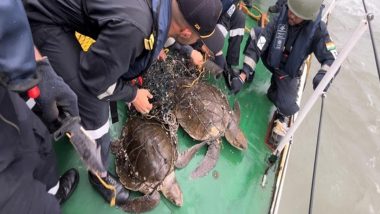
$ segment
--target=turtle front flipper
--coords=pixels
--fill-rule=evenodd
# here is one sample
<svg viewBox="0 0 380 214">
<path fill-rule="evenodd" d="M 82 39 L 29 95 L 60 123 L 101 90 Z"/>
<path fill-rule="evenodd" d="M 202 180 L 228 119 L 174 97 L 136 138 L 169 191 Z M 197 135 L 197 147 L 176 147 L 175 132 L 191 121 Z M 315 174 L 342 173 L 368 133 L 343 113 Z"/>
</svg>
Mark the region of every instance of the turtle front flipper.
<svg viewBox="0 0 380 214">
<path fill-rule="evenodd" d="M 124 211 L 132 213 L 138 213 L 150 211 L 158 205 L 160 201 L 160 196 L 159 192 L 155 191 L 153 193 L 131 199 L 129 199 L 121 206 L 120 206 Z"/>
<path fill-rule="evenodd" d="M 231 119 L 226 129 L 225 136 L 225 137 L 230 144 L 236 148 L 240 150 L 246 150 L 248 146 L 248 142 L 244 134 L 239 127 L 240 119 L 240 106 L 238 102 L 235 102 L 234 107 L 234 111 L 229 115 L 231 115 Z"/>
<path fill-rule="evenodd" d="M 176 179 L 174 170 L 168 175 L 167 175 L 162 184 L 161 191 L 165 197 L 173 203 L 178 206 L 182 206 L 183 204 L 183 195 L 180 187 Z"/>
<path fill-rule="evenodd" d="M 194 179 L 205 176 L 206 174 L 214 168 L 219 158 L 221 146 L 221 140 L 219 139 L 210 143 L 209 147 L 205 156 L 201 162 L 198 166 L 191 174 L 191 178 Z"/>
<path fill-rule="evenodd" d="M 182 168 L 188 165 L 188 164 L 198 150 L 206 144 L 206 142 L 202 142 L 202 143 L 197 144 L 186 150 L 178 155 L 178 157 L 175 163 L 175 167 L 178 168 Z"/>
</svg>

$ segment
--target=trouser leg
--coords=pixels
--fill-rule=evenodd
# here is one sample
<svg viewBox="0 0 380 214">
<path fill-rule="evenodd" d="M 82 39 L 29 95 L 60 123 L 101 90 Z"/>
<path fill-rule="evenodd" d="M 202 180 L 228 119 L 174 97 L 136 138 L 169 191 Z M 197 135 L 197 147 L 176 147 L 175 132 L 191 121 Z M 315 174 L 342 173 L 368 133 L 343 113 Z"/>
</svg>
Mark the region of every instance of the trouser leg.
<svg viewBox="0 0 380 214">
<path fill-rule="evenodd" d="M 1 117 L 0 122 L 0 185 L 1 192 L 0 197 L 0 213 L 60 213 L 60 208 L 57 200 L 54 196 L 47 193 L 47 189 L 54 185 L 58 182 L 58 175 L 56 169 L 56 162 L 54 152 L 51 145 L 52 139 L 47 129 L 39 119 L 39 118 L 30 111 L 23 100 L 17 94 L 7 92 L 0 101 L 1 101 L 0 113 Z M 0 85 L 0 95 L 2 89 Z"/>
<path fill-rule="evenodd" d="M 81 122 L 85 130 L 87 130 L 89 134 L 98 144 L 101 148 L 102 159 L 106 166 L 108 166 L 108 158 L 110 141 L 109 130 L 110 124 L 108 120 L 109 116 L 109 102 L 99 100 L 95 95 L 91 94 L 81 82 L 79 77 L 80 67 L 80 57 L 81 47 L 75 37 L 74 31 L 66 30 L 59 26 L 47 25 L 32 23 L 32 30 L 34 41 L 37 46 L 43 55 L 48 56 L 51 64 L 54 69 L 64 80 L 76 94 L 78 97 L 78 103 Z"/>
<path fill-rule="evenodd" d="M 270 88 L 268 90 L 267 96 L 274 104 L 278 109 L 278 110 L 282 115 L 286 116 L 290 116 L 298 112 L 299 108 L 298 104 L 296 102 L 299 83 L 299 78 L 290 78 L 288 77 L 281 79 L 274 75 L 272 75 L 271 84 Z"/>
<path fill-rule="evenodd" d="M 239 64 L 240 49 L 241 43 L 243 39 L 245 26 L 245 17 L 242 11 L 238 9 L 236 9 L 234 13 L 232 15 L 230 21 L 229 40 L 226 58 L 227 64 L 234 66 L 238 66 Z"/>
<path fill-rule="evenodd" d="M 58 177 L 57 167 L 56 156 L 52 146 L 53 140 L 50 133 L 45 126 L 41 121 L 36 115 L 32 114 L 29 122 L 33 125 L 33 129 L 38 137 L 36 137 L 36 140 L 39 145 L 39 152 L 41 161 L 35 170 L 34 175 L 35 179 L 40 181 L 46 185 L 46 191 L 57 184 L 59 176 Z"/>
</svg>

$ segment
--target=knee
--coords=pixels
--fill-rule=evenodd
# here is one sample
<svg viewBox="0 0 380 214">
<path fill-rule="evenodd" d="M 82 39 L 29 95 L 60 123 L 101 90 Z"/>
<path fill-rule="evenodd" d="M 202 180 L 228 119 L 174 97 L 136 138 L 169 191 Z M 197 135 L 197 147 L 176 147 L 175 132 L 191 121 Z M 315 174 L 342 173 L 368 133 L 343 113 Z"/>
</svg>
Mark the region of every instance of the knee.
<svg viewBox="0 0 380 214">
<path fill-rule="evenodd" d="M 279 112 L 280 112 L 285 116 L 291 116 L 297 112 L 299 111 L 299 106 L 295 103 L 277 103 L 276 106 L 278 108 Z"/>
</svg>

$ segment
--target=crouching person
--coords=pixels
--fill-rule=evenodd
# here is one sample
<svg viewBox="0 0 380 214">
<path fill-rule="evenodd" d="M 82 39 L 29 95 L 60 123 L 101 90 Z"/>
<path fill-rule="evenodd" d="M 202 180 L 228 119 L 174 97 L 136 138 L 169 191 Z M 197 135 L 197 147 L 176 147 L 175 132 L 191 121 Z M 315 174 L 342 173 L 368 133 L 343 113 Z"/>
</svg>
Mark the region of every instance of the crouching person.
<svg viewBox="0 0 380 214">
<path fill-rule="evenodd" d="M 296 102 L 299 83 L 301 72 L 301 66 L 309 54 L 313 53 L 321 64 L 321 68 L 314 78 L 313 83 L 314 88 L 318 85 L 324 75 L 335 59 L 336 53 L 335 46 L 330 37 L 325 24 L 321 19 L 321 0 L 315 1 L 293 0 L 289 0 L 287 5 L 284 6 L 278 16 L 273 19 L 264 29 L 256 28 L 251 30 L 250 39 L 245 48 L 244 53 L 245 55 L 243 68 L 239 75 L 231 76 L 229 80 L 233 92 L 237 93 L 246 81 L 253 78 L 255 71 L 256 64 L 261 56 L 263 63 L 272 74 L 271 83 L 267 93 L 268 97 L 277 108 L 277 116 L 273 130 L 274 142 L 278 142 L 282 136 L 285 136 L 287 129 L 287 118 L 298 112 L 299 107 Z"/>
</svg>

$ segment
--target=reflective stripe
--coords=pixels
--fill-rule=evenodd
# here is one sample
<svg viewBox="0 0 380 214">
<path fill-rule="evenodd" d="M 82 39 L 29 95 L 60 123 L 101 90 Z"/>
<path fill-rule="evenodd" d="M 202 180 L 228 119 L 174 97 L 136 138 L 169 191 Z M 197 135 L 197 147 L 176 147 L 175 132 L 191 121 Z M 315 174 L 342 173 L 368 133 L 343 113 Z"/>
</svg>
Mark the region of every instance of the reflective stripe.
<svg viewBox="0 0 380 214">
<path fill-rule="evenodd" d="M 164 46 L 166 48 L 172 45 L 176 42 L 174 38 L 173 37 L 169 37 L 165 43 Z"/>
<path fill-rule="evenodd" d="M 26 104 L 30 110 L 31 109 L 35 106 L 36 103 L 34 99 L 32 98 L 28 99 L 26 102 Z"/>
<path fill-rule="evenodd" d="M 256 36 L 254 28 L 252 28 L 250 32 L 250 36 L 252 40 L 257 38 L 256 37 Z"/>
<path fill-rule="evenodd" d="M 223 51 L 221 50 L 215 54 L 215 56 L 219 56 L 223 54 Z"/>
<path fill-rule="evenodd" d="M 326 64 L 323 64 L 321 68 L 323 70 L 328 71 L 330 68 L 330 66 Z"/>
<path fill-rule="evenodd" d="M 101 138 L 102 136 L 108 133 L 110 126 L 109 120 L 107 120 L 107 121 L 104 125 L 99 128 L 95 130 L 86 130 L 86 133 L 94 140 Z"/>
<path fill-rule="evenodd" d="M 223 35 L 225 39 L 228 33 L 227 29 L 225 28 L 226 27 L 220 24 L 217 24 L 217 26 Z"/>
<path fill-rule="evenodd" d="M 112 95 L 116 87 L 116 83 L 113 84 L 109 87 L 108 88 L 105 92 L 97 96 L 99 98 L 97 99 L 102 99 L 108 96 Z"/>
<path fill-rule="evenodd" d="M 256 64 L 256 62 L 251 58 L 247 56 L 245 56 L 244 61 L 244 63 L 248 65 L 252 70 L 255 70 Z"/>
<path fill-rule="evenodd" d="M 238 28 L 236 29 L 230 30 L 230 37 L 241 36 L 245 35 L 244 34 L 244 30 L 246 29 L 242 28 Z"/>
<path fill-rule="evenodd" d="M 59 188 L 60 184 L 59 180 L 56 185 L 48 190 L 48 193 L 52 195 L 55 195 L 57 192 Z"/>
</svg>

